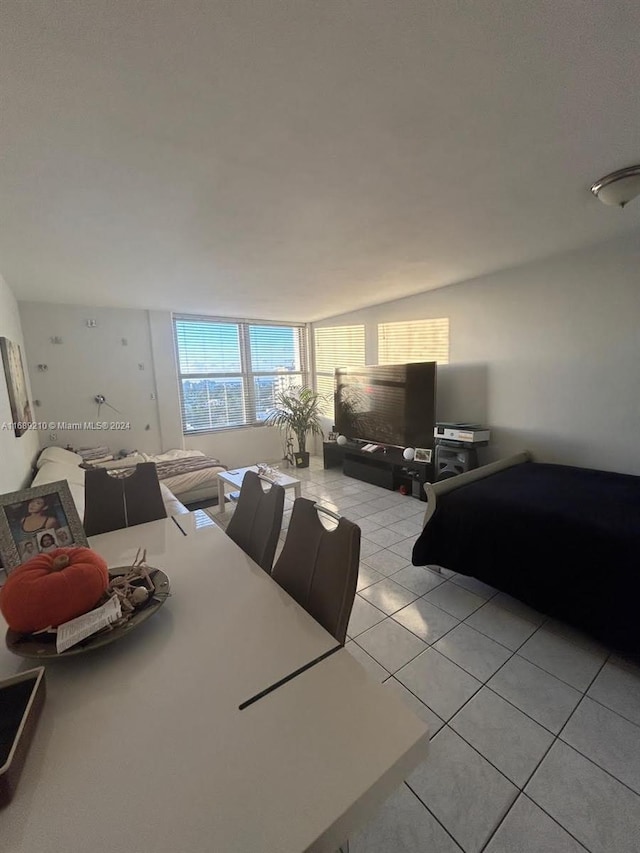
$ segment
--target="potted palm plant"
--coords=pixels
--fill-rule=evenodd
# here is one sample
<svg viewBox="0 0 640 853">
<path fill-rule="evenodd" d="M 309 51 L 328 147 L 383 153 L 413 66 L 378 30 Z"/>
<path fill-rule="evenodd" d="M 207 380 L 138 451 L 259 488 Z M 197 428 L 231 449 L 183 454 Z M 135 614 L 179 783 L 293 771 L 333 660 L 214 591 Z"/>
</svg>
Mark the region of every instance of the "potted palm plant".
<svg viewBox="0 0 640 853">
<path fill-rule="evenodd" d="M 309 466 L 309 453 L 306 449 L 306 439 L 308 434 L 315 435 L 323 435 L 320 419 L 320 407 L 323 397 L 308 387 L 295 386 L 279 391 L 276 396 L 276 404 L 264 420 L 266 424 L 277 426 L 288 434 L 295 434 L 298 444 L 298 452 L 294 453 L 295 467 L 300 468 L 305 468 Z"/>
</svg>

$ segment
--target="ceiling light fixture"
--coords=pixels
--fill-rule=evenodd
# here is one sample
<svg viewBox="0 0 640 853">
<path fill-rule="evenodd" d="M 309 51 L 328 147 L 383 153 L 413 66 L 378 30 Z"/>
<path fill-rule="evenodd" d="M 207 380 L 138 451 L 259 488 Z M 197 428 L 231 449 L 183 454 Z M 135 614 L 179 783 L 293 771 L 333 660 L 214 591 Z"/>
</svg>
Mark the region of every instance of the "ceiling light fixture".
<svg viewBox="0 0 640 853">
<path fill-rule="evenodd" d="M 592 185 L 591 191 L 603 204 L 623 207 L 640 194 L 640 165 L 635 165 L 611 173 L 600 179 Z"/>
</svg>

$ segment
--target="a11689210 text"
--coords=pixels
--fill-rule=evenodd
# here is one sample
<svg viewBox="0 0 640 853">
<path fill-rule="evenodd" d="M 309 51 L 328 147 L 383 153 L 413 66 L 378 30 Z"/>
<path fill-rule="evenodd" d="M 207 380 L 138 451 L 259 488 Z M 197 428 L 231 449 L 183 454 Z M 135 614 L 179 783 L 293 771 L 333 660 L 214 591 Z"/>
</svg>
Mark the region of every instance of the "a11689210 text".
<svg viewBox="0 0 640 853">
<path fill-rule="evenodd" d="M 13 431 L 17 429 L 24 430 L 48 431 L 55 430 L 66 430 L 77 431 L 84 430 L 107 431 L 123 431 L 132 429 L 129 421 L 95 421 L 75 422 L 36 421 L 32 422 L 1 422 L 0 429 L 4 431 Z"/>
</svg>

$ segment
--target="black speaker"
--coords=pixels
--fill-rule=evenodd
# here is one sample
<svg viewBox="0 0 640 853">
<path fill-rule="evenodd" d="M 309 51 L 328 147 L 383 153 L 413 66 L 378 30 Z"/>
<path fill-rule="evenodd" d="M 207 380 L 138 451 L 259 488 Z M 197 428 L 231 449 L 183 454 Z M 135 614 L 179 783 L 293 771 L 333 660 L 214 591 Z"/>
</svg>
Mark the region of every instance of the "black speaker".
<svg viewBox="0 0 640 853">
<path fill-rule="evenodd" d="M 435 460 L 435 469 L 436 481 L 441 481 L 473 469 L 478 467 L 477 450 L 474 448 L 454 448 L 439 444 L 436 447 Z"/>
<path fill-rule="evenodd" d="M 422 499 L 424 495 L 423 483 L 417 479 L 413 479 L 411 485 L 411 493 L 412 497 Z"/>
</svg>

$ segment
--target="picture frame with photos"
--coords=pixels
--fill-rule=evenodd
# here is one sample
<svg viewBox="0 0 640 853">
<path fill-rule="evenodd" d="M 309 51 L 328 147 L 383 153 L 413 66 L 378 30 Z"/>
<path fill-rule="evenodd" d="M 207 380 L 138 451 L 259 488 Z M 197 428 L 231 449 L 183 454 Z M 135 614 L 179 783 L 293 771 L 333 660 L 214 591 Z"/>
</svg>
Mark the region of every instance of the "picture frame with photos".
<svg viewBox="0 0 640 853">
<path fill-rule="evenodd" d="M 415 448 L 414 460 L 418 462 L 422 462 L 429 463 L 432 461 L 432 449 L 428 448 Z"/>
<path fill-rule="evenodd" d="M 88 541 L 74 503 L 67 481 L 62 480 L 18 491 L 0 495 L 0 556 L 4 568 L 8 573 L 35 555 L 51 552 L 59 547 L 80 546 L 88 547 Z"/>
</svg>

